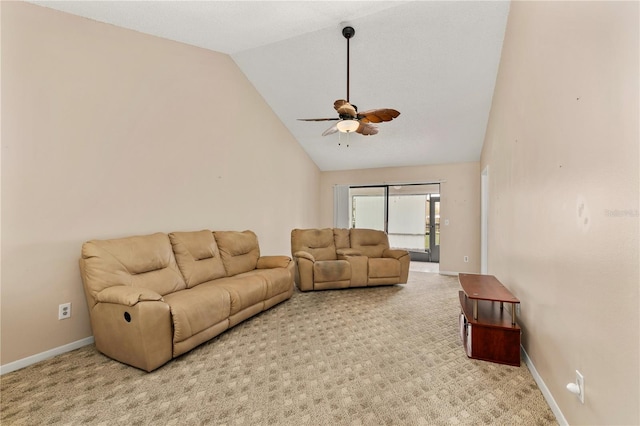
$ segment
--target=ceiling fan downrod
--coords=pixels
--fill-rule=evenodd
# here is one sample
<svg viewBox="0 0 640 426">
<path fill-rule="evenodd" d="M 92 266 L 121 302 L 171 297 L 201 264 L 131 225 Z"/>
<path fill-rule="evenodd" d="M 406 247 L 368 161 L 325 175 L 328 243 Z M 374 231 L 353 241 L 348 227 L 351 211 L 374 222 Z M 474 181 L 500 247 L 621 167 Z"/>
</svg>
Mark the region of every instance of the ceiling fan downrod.
<svg viewBox="0 0 640 426">
<path fill-rule="evenodd" d="M 348 103 L 349 101 L 349 88 L 350 64 L 349 45 L 349 41 L 355 34 L 355 30 L 352 26 L 347 26 L 343 28 L 342 32 L 343 36 L 347 39 L 347 94 L 346 99 Z"/>
</svg>

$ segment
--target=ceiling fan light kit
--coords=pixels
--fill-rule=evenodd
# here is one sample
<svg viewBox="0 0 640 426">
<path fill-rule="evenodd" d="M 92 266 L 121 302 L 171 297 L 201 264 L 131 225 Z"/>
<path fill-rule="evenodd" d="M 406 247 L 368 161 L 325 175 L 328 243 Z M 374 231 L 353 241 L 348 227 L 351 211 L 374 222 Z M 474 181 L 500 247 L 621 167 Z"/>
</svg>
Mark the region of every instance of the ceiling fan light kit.
<svg viewBox="0 0 640 426">
<path fill-rule="evenodd" d="M 347 26 L 342 29 L 342 33 L 347 41 L 347 100 L 339 99 L 334 102 L 334 108 L 338 113 L 338 118 L 328 118 L 298 119 L 302 121 L 339 121 L 323 133 L 323 137 L 337 132 L 346 133 L 350 133 L 355 132 L 365 136 L 378 134 L 378 128 L 374 123 L 390 121 L 397 117 L 401 114 L 395 109 L 375 109 L 362 112 L 358 112 L 357 107 L 349 102 L 349 91 L 350 79 L 349 81 L 350 67 L 349 41 L 355 34 L 354 27 Z"/>
<path fill-rule="evenodd" d="M 348 119 L 346 120 L 342 120 L 340 121 L 336 124 L 337 128 L 340 132 L 347 133 L 353 132 L 357 130 L 359 128 L 360 124 L 357 120 Z"/>
</svg>

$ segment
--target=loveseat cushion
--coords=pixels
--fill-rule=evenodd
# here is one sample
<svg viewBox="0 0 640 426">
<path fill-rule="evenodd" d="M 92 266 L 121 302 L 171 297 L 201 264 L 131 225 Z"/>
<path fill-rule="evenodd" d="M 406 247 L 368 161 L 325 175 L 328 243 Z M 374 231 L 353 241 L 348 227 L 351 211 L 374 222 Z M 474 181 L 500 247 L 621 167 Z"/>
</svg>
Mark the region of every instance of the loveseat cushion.
<svg viewBox="0 0 640 426">
<path fill-rule="evenodd" d="M 295 258 L 295 253 L 299 251 L 310 253 L 316 261 L 337 260 L 334 238 L 334 234 L 331 228 L 324 229 L 293 229 L 291 235 L 291 239 L 292 253 Z"/>
<path fill-rule="evenodd" d="M 247 230 L 242 232 L 234 231 L 215 231 L 214 236 L 218 245 L 227 276 L 233 276 L 238 274 L 256 269 L 257 264 L 260 254 L 257 236 L 254 232 Z"/>
<path fill-rule="evenodd" d="M 162 296 L 187 288 L 176 262 L 169 238 L 166 234 L 160 233 L 107 240 L 92 240 L 83 244 L 82 249 L 81 267 L 83 272 L 83 279 L 90 308 L 96 303 L 96 295 L 106 288 L 114 286 L 126 286 L 150 289 Z"/>
<path fill-rule="evenodd" d="M 399 277 L 401 272 L 400 263 L 396 259 L 388 258 L 369 258 L 368 261 L 368 273 L 370 278 L 378 278 Z"/>
<path fill-rule="evenodd" d="M 336 250 L 350 248 L 350 230 L 346 228 L 334 228 L 333 231 L 334 235 L 334 239 Z"/>
<path fill-rule="evenodd" d="M 368 229 L 360 229 L 354 228 L 350 230 L 350 237 L 351 247 L 360 251 L 361 251 L 362 255 L 372 258 L 382 258 L 384 250 L 389 248 L 389 244 L 387 234 L 383 231 Z"/>
<path fill-rule="evenodd" d="M 188 287 L 190 288 L 207 281 L 226 276 L 226 272 L 213 232 L 206 230 L 191 232 L 174 232 L 169 234 L 170 239 L 176 259 L 176 261 Z"/>
<path fill-rule="evenodd" d="M 335 260 L 333 261 L 316 261 L 313 266 L 314 268 L 314 283 L 325 282 L 333 282 L 351 280 L 351 268 L 349 262 L 345 260 Z"/>
</svg>

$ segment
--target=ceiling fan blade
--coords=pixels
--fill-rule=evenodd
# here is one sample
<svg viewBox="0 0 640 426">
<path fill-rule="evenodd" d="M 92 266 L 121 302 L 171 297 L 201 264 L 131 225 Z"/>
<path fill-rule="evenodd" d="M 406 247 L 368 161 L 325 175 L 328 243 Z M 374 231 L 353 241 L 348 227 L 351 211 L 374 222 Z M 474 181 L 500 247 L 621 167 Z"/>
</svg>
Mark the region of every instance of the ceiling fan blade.
<svg viewBox="0 0 640 426">
<path fill-rule="evenodd" d="M 322 136 L 325 136 L 333 134 L 337 132 L 338 132 L 337 124 L 335 124 L 329 128 L 322 133 Z"/>
<path fill-rule="evenodd" d="M 336 100 L 334 103 L 334 107 L 339 114 L 339 115 L 343 116 L 356 117 L 357 113 L 355 107 L 353 106 L 348 102 L 346 100 L 340 99 L 341 100 Z"/>
<path fill-rule="evenodd" d="M 358 113 L 357 118 L 365 122 L 377 123 L 390 121 L 399 116 L 401 114 L 397 110 L 391 109 L 375 109 Z"/>
<path fill-rule="evenodd" d="M 361 121 L 359 126 L 356 132 L 361 134 L 365 136 L 372 135 L 374 135 L 378 133 L 378 128 L 377 126 L 373 124 L 367 123 Z"/>
<path fill-rule="evenodd" d="M 339 118 L 314 118 L 310 119 L 297 119 L 300 121 L 336 121 L 341 119 Z"/>
</svg>

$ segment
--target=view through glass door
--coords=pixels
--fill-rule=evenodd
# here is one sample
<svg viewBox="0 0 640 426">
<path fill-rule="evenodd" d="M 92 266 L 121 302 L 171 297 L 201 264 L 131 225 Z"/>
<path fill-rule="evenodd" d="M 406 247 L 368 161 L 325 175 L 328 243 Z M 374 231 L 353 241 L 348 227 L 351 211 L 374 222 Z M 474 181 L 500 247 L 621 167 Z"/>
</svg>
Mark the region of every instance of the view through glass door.
<svg viewBox="0 0 640 426">
<path fill-rule="evenodd" d="M 406 184 L 402 185 L 385 185 L 350 187 L 349 192 L 350 228 L 365 228 L 382 230 L 388 233 L 390 246 L 394 248 L 402 248 L 409 251 L 412 260 L 427 262 L 439 262 L 440 229 L 439 224 L 440 217 L 439 212 L 440 201 L 439 184 Z"/>
</svg>

